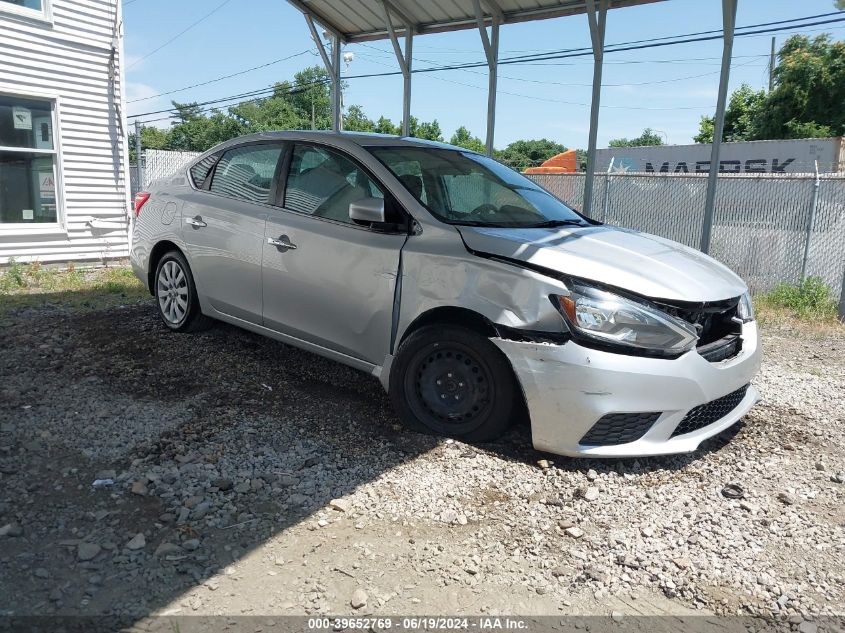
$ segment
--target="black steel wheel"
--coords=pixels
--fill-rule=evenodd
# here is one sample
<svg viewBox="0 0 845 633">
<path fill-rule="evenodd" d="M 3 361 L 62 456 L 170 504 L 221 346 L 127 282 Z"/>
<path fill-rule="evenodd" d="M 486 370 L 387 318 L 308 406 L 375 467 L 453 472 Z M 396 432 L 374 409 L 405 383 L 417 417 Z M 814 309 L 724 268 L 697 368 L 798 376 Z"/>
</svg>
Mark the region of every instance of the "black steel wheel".
<svg viewBox="0 0 845 633">
<path fill-rule="evenodd" d="M 499 436 L 509 426 L 514 409 L 517 394 L 512 371 L 504 355 L 485 337 L 471 330 L 455 326 L 427 326 L 415 332 L 401 345 L 391 370 L 390 393 L 393 403 L 406 425 L 418 431 L 475 441 L 489 441 Z"/>
</svg>

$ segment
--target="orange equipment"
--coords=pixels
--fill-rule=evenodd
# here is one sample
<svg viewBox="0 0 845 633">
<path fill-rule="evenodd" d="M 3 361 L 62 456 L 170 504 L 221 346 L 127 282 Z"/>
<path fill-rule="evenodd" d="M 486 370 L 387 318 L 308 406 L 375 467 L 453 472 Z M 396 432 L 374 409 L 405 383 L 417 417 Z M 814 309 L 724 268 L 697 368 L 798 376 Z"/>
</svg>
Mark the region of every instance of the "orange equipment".
<svg viewBox="0 0 845 633">
<path fill-rule="evenodd" d="M 529 167 L 523 173 L 530 174 L 545 174 L 568 173 L 573 173 L 577 171 L 576 150 L 568 150 L 568 151 L 555 155 L 537 167 Z"/>
</svg>

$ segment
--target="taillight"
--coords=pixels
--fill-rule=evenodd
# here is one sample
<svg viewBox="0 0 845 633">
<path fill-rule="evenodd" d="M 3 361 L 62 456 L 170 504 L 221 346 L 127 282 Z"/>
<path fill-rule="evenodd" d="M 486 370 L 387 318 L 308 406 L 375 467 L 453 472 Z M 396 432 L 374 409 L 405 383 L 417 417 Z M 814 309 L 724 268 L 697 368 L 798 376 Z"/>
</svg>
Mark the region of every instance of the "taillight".
<svg viewBox="0 0 845 633">
<path fill-rule="evenodd" d="M 147 192 L 139 192 L 135 195 L 134 202 L 134 211 L 136 216 L 138 216 L 143 206 L 148 200 L 151 194 Z"/>
</svg>

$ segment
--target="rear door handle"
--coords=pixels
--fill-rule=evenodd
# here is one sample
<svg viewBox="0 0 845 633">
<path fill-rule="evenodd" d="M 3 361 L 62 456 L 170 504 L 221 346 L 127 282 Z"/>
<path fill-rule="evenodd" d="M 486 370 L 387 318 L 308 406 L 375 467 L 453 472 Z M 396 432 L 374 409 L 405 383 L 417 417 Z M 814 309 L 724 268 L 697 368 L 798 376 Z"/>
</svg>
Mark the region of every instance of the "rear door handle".
<svg viewBox="0 0 845 633">
<path fill-rule="evenodd" d="M 188 218 L 185 220 L 186 224 L 190 225 L 196 228 L 200 228 L 208 226 L 206 222 L 202 220 L 201 216 L 196 216 L 192 218 Z"/>
<path fill-rule="evenodd" d="M 276 247 L 291 250 L 297 249 L 296 245 L 290 242 L 289 238 L 285 235 L 283 235 L 278 238 L 267 238 L 267 243 Z"/>
</svg>

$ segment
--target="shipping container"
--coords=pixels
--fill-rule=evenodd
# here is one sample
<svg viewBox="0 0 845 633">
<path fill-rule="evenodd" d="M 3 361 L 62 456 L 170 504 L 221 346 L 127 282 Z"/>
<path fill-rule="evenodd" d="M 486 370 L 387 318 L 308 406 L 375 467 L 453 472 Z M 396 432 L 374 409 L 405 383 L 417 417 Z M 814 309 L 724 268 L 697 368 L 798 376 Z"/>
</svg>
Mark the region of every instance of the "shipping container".
<svg viewBox="0 0 845 633">
<path fill-rule="evenodd" d="M 845 170 L 845 152 L 842 137 L 816 139 L 772 140 L 722 143 L 720 155 L 720 172 L 729 173 L 814 173 L 817 160 L 819 173 L 836 173 Z M 596 171 L 605 172 L 611 164 L 613 172 L 678 173 L 708 173 L 710 168 L 711 144 L 691 144 L 687 145 L 671 145 L 597 149 Z"/>
</svg>

